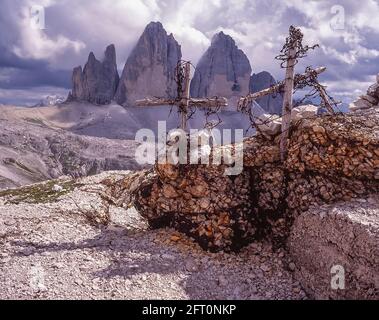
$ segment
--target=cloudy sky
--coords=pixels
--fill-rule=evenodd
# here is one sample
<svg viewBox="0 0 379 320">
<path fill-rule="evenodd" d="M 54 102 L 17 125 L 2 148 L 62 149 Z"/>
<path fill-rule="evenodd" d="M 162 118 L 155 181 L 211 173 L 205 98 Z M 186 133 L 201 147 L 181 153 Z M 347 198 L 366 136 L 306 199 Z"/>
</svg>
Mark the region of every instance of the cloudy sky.
<svg viewBox="0 0 379 320">
<path fill-rule="evenodd" d="M 254 72 L 269 71 L 278 79 L 283 78 L 283 72 L 274 58 L 279 52 L 291 23 L 302 28 L 307 44 L 319 43 L 321 47 L 297 65 L 297 72 L 302 72 L 306 65 L 318 66 L 325 65 L 329 71 L 321 78 L 336 98 L 348 102 L 366 90 L 379 71 L 379 0 L 231 0 L 12 0 L 0 0 L 0 103 L 30 104 L 44 96 L 53 94 L 66 95 L 70 88 L 71 69 L 75 66 L 84 64 L 90 51 L 100 58 L 106 46 L 112 42 L 116 45 L 118 65 L 121 71 L 127 57 L 146 25 L 151 21 L 161 21 L 168 32 L 172 32 L 182 47 L 184 58 L 196 63 L 207 48 L 213 35 L 222 30 L 233 37 L 249 58 Z M 38 29 L 31 14 L 33 6 L 44 6 L 45 29 Z"/>
</svg>

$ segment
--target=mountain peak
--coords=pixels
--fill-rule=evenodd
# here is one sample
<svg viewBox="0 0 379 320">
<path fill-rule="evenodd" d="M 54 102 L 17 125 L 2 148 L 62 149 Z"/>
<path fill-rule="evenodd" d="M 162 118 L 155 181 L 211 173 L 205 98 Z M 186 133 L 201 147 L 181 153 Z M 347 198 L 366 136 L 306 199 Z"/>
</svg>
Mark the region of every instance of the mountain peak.
<svg viewBox="0 0 379 320">
<path fill-rule="evenodd" d="M 119 81 L 119 77 L 117 69 L 116 58 L 116 52 L 113 44 L 107 47 L 104 54 L 104 58 L 102 62 L 97 60 L 93 52 L 90 52 L 87 63 L 82 71 L 81 66 L 73 69 L 72 80 L 73 85 L 72 96 L 73 99 L 81 101 L 86 101 L 97 104 L 109 104 L 113 98 Z"/>
<path fill-rule="evenodd" d="M 233 38 L 222 31 L 213 36 L 211 45 L 201 58 L 197 66 L 191 85 L 191 95 L 195 97 L 203 97 L 222 96 L 228 99 L 233 98 L 232 105 L 237 97 L 248 94 L 251 71 L 252 71 L 250 63 L 244 52 L 237 47 Z"/>
<path fill-rule="evenodd" d="M 180 46 L 172 34 L 168 35 L 161 22 L 150 22 L 147 26 L 127 60 L 121 77 L 120 84 L 116 93 L 116 100 L 120 105 L 133 106 L 136 100 L 149 96 L 170 97 L 176 97 L 175 69 L 178 61 L 181 60 L 182 55 Z"/>
<path fill-rule="evenodd" d="M 116 52 L 115 45 L 113 44 L 109 44 L 111 45 L 108 45 L 105 51 L 105 56 L 104 61 L 109 61 L 114 62 L 112 61 L 116 62 Z"/>
<path fill-rule="evenodd" d="M 161 22 L 157 21 L 155 22 L 153 21 L 151 22 L 146 26 L 145 31 L 146 32 L 153 30 L 156 30 L 165 31 L 165 30 Z"/>
<path fill-rule="evenodd" d="M 88 57 L 88 62 L 97 61 L 97 60 L 93 52 L 91 51 Z"/>
</svg>

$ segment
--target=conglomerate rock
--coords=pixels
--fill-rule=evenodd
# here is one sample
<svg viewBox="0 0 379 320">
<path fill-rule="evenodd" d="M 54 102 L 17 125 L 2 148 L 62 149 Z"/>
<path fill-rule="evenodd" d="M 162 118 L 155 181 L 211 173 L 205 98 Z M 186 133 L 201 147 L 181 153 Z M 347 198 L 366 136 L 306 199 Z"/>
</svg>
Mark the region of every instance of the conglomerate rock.
<svg viewBox="0 0 379 320">
<path fill-rule="evenodd" d="M 160 164 L 156 165 L 154 174 L 135 190 L 134 203 L 143 215 L 155 226 L 171 225 L 196 239 L 202 247 L 213 251 L 226 250 L 237 250 L 247 243 L 256 239 L 267 238 L 279 246 L 284 244 L 294 219 L 311 206 L 334 203 L 341 200 L 347 201 L 353 198 L 368 196 L 379 192 L 379 113 L 373 109 L 370 114 L 324 116 L 312 119 L 305 119 L 294 123 L 290 135 L 288 158 L 283 164 L 280 160 L 279 137 L 274 137 L 270 140 L 262 136 L 245 139 L 243 170 L 238 176 L 225 176 L 226 164 L 218 165 L 182 165 Z M 226 148 L 214 148 L 214 155 Z M 366 125 L 368 117 L 371 122 L 371 126 Z"/>
</svg>

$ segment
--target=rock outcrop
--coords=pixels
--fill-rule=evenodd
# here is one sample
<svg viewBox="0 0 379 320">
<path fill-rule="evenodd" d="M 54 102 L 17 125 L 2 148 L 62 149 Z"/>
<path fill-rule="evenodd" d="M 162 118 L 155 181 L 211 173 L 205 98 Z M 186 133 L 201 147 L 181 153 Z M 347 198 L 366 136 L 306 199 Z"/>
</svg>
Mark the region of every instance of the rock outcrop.
<svg viewBox="0 0 379 320">
<path fill-rule="evenodd" d="M 289 251 L 295 271 L 295 277 L 303 286 L 311 298 L 320 299 L 379 299 L 379 198 L 372 197 L 367 199 L 357 199 L 352 201 L 339 203 L 332 205 L 316 206 L 301 215 L 295 222 L 292 228 L 288 243 Z M 338 281 L 332 281 L 334 277 Z"/>
<path fill-rule="evenodd" d="M 98 61 L 92 51 L 89 55 L 88 60 L 83 70 L 81 66 L 74 68 L 72 77 L 73 89 L 69 99 L 73 100 L 86 101 L 96 104 L 102 105 L 111 103 L 111 102 L 114 97 L 119 81 L 119 77 L 117 69 L 116 58 L 116 54 L 114 45 L 109 45 L 106 49 L 103 61 Z"/>
<path fill-rule="evenodd" d="M 182 57 L 180 46 L 172 34 L 168 35 L 160 22 L 152 22 L 145 29 L 136 46 L 127 60 L 122 74 L 115 98 L 119 104 L 127 106 L 133 106 L 136 100 L 147 97 L 177 97 L 177 88 L 175 80 L 175 70 L 178 62 Z"/>
<path fill-rule="evenodd" d="M 230 36 L 220 32 L 213 37 L 211 45 L 199 61 L 193 78 L 191 82 L 191 97 L 206 97 L 221 96 L 227 98 L 232 108 L 236 106 L 237 99 L 241 96 L 247 95 L 249 91 L 250 76 L 252 71 L 250 63 L 244 52 L 237 47 L 235 42 Z"/>
<path fill-rule="evenodd" d="M 355 101 L 349 105 L 349 107 L 350 111 L 354 112 L 358 112 L 362 110 L 365 110 L 373 108 L 379 108 L 379 73 L 377 76 L 376 83 L 370 86 L 366 94 L 361 96 Z"/>
<path fill-rule="evenodd" d="M 281 115 L 282 111 L 283 103 L 283 95 L 279 93 L 278 94 L 274 94 L 266 96 L 261 98 L 256 101 L 264 110 L 270 114 L 276 114 Z M 257 74 L 252 74 L 250 81 L 250 91 L 252 94 L 265 89 L 277 83 L 269 72 L 264 71 Z"/>
</svg>

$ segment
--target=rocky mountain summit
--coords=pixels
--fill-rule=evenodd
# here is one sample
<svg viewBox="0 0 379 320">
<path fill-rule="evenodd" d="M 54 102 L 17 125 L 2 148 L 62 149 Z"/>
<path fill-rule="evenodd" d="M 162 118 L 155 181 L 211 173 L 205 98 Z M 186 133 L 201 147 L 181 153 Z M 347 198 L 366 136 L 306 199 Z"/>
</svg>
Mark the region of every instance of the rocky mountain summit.
<svg viewBox="0 0 379 320">
<path fill-rule="evenodd" d="M 181 48 L 172 34 L 168 35 L 160 22 L 151 22 L 145 29 L 132 52 L 126 62 L 115 97 L 116 100 L 120 105 L 133 106 L 136 100 L 149 96 L 164 97 L 177 97 L 177 88 L 175 80 L 175 68 L 182 57 Z"/>
<path fill-rule="evenodd" d="M 276 114 L 281 115 L 282 111 L 283 103 L 283 95 L 279 93 L 278 94 L 274 94 L 263 97 L 255 101 L 263 108 L 263 109 L 270 114 Z M 264 71 L 257 74 L 254 73 L 251 77 L 250 82 L 250 92 L 255 93 L 268 88 L 276 83 L 276 81 L 270 73 L 266 71 Z"/>
<path fill-rule="evenodd" d="M 252 70 L 249 60 L 242 50 L 238 48 L 234 40 L 230 36 L 220 32 L 213 37 L 211 45 L 201 58 L 197 66 L 191 85 L 191 96 L 196 97 L 205 97 L 222 96 L 230 100 L 231 98 L 235 104 L 237 98 L 249 94 L 249 87 L 250 77 Z"/>
<path fill-rule="evenodd" d="M 114 97 L 119 81 L 119 77 L 117 69 L 115 46 L 112 44 L 107 47 L 105 53 L 103 61 L 98 61 L 92 51 L 89 55 L 88 60 L 83 70 L 81 66 L 74 68 L 72 78 L 73 89 L 71 94 L 70 99 L 86 101 L 96 104 L 109 104 Z"/>
<path fill-rule="evenodd" d="M 117 72 L 116 55 L 114 44 L 107 47 L 104 60 L 100 63 L 91 51 L 84 69 L 77 67 L 73 70 L 72 80 L 73 88 L 68 100 L 83 101 L 101 105 L 108 104 L 114 99 L 119 105 L 130 107 L 135 106 L 135 101 L 146 97 L 153 97 L 170 98 L 177 97 L 177 85 L 175 79 L 175 71 L 177 64 L 182 58 L 181 47 L 172 34 L 168 35 L 162 24 L 158 22 L 151 22 L 145 29 L 127 60 L 120 79 Z M 230 110 L 235 110 L 238 98 L 248 94 L 268 87 L 275 81 L 269 73 L 264 72 L 251 76 L 252 69 L 249 60 L 243 51 L 238 48 L 232 37 L 221 32 L 213 37 L 211 44 L 198 63 L 191 84 L 191 97 L 198 98 L 219 96 L 229 99 Z M 277 114 L 281 112 L 282 97 L 273 95 L 263 98 L 258 101 L 266 112 Z"/>
</svg>

